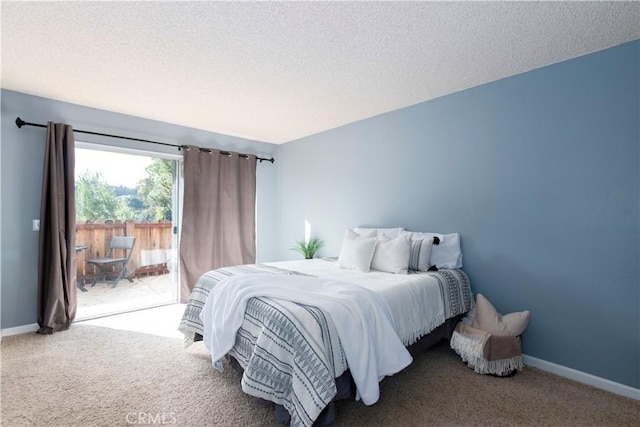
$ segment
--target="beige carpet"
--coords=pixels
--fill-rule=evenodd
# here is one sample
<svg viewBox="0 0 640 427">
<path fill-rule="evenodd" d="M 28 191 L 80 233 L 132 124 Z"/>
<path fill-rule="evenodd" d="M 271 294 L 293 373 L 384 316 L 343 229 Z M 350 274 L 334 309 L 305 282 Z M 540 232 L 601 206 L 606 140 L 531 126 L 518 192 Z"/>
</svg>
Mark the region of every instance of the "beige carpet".
<svg viewBox="0 0 640 427">
<path fill-rule="evenodd" d="M 70 330 L 50 336 L 31 334 L 3 338 L 1 349 L 1 426 L 120 426 L 143 425 L 211 426 L 274 426 L 273 410 L 259 405 L 239 389 L 240 375 L 231 368 L 219 373 L 212 370 L 208 354 L 200 343 L 185 350 L 175 328 L 181 307 L 173 306 L 140 312 L 115 323 L 109 319 L 75 324 Z M 509 379 L 478 375 L 464 365 L 445 343 L 419 356 L 407 370 L 382 382 L 380 401 L 369 408 L 356 401 L 340 401 L 335 426 L 426 426 L 506 425 L 575 426 L 636 426 L 640 424 L 640 402 L 529 368 Z M 114 328 L 125 327 L 134 318 L 141 324 L 136 332 Z"/>
</svg>

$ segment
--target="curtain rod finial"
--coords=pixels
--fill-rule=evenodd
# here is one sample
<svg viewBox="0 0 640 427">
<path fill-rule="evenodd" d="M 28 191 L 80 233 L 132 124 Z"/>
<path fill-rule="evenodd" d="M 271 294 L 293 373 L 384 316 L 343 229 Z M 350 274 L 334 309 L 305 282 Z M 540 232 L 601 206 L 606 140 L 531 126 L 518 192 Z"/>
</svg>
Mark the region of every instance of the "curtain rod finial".
<svg viewBox="0 0 640 427">
<path fill-rule="evenodd" d="M 25 120 L 24 122 L 20 117 L 17 117 L 15 121 L 17 127 L 20 128 L 26 124 Z"/>
</svg>

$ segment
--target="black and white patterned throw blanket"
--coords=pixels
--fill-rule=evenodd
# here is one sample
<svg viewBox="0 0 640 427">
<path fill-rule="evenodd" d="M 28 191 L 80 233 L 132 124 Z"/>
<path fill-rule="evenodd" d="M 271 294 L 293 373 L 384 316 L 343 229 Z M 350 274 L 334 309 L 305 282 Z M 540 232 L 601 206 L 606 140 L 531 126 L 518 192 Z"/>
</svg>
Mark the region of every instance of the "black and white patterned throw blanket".
<svg viewBox="0 0 640 427">
<path fill-rule="evenodd" d="M 334 379 L 342 374 L 347 368 L 346 358 L 337 332 L 334 325 L 320 308 L 257 296 L 249 300 L 245 312 L 244 321 L 236 336 L 236 344 L 228 354 L 234 357 L 243 369 L 242 388 L 247 394 L 283 405 L 290 415 L 292 426 L 310 426 L 338 392 Z M 233 275 L 248 274 L 260 274 L 309 275 L 262 264 L 254 264 L 221 268 L 205 273 L 196 284 L 186 307 L 179 329 L 185 336 L 185 344 L 189 344 L 204 334 L 204 327 L 200 314 L 211 289 L 223 279 Z"/>
<path fill-rule="evenodd" d="M 447 270 L 443 269 L 431 274 L 439 282 L 442 297 L 444 302 L 445 319 L 449 319 L 467 312 L 473 308 L 474 304 L 474 299 L 472 293 L 468 276 L 461 269 Z"/>
</svg>

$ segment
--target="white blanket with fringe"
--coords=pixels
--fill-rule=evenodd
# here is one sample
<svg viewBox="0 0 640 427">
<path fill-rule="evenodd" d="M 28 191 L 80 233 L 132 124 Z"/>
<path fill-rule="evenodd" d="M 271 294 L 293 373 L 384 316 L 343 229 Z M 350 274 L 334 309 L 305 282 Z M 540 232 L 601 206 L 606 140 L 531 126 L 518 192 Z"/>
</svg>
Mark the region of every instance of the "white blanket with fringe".
<svg viewBox="0 0 640 427">
<path fill-rule="evenodd" d="M 465 313 L 472 309 L 474 304 L 468 277 L 462 270 L 442 270 L 435 272 L 413 273 L 406 275 L 390 273 L 372 270 L 366 273 L 336 267 L 335 262 L 322 259 L 284 261 L 265 264 L 314 276 L 338 280 L 360 285 L 381 295 L 392 310 L 395 322 L 396 332 L 405 346 L 415 343 L 420 337 L 429 333 L 448 319 Z"/>
<path fill-rule="evenodd" d="M 507 339 L 512 340 L 517 343 L 517 350 L 507 351 L 510 356 L 495 360 L 489 360 L 485 358 L 485 347 L 492 338 L 492 335 L 488 332 L 468 327 L 462 322 L 460 322 L 453 333 L 450 342 L 450 346 L 461 358 L 464 362 L 478 374 L 489 374 L 501 376 L 509 374 L 515 370 L 521 371 L 524 366 L 519 344 L 519 337 L 506 337 Z M 514 347 L 511 341 L 507 349 Z"/>
<path fill-rule="evenodd" d="M 335 280 L 322 278 L 264 275 L 251 274 L 231 277 L 220 281 L 210 292 L 201 315 L 204 325 L 204 343 L 211 352 L 214 366 L 221 368 L 220 360 L 231 350 L 236 341 L 236 334 L 243 322 L 247 302 L 254 297 L 265 297 L 285 300 L 317 307 L 328 313 L 338 333 L 359 396 L 367 406 L 375 403 L 379 397 L 379 381 L 402 370 L 411 363 L 412 359 L 407 350 L 398 337 L 394 328 L 394 318 L 390 308 L 380 295 L 361 286 Z M 287 348 L 274 348 L 284 360 L 289 356 Z"/>
</svg>

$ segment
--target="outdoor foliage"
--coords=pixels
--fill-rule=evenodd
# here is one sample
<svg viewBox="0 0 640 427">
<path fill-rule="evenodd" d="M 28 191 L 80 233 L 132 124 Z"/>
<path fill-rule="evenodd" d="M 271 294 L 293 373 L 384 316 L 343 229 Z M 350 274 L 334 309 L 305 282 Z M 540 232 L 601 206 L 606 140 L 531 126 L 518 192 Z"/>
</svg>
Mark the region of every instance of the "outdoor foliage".
<svg viewBox="0 0 640 427">
<path fill-rule="evenodd" d="M 145 169 L 145 177 L 137 185 L 135 189 L 122 186 L 111 186 L 107 184 L 104 178 L 100 173 L 92 172 L 84 172 L 78 179 L 76 183 L 76 220 L 81 222 L 90 221 L 122 220 L 147 221 L 170 221 L 172 209 L 172 187 L 173 179 L 172 162 L 168 160 L 155 158 Z"/>
<path fill-rule="evenodd" d="M 146 176 L 138 185 L 138 195 L 143 204 L 146 206 L 146 219 L 159 221 L 164 220 L 171 220 L 172 204 L 172 185 L 173 181 L 172 162 L 168 160 L 155 158 L 151 164 L 146 167 Z"/>
<path fill-rule="evenodd" d="M 115 211 L 118 205 L 115 194 L 112 188 L 106 184 L 102 175 L 99 173 L 88 171 L 80 176 L 76 183 L 76 221 L 98 220 L 102 221 L 115 218 Z"/>
</svg>

